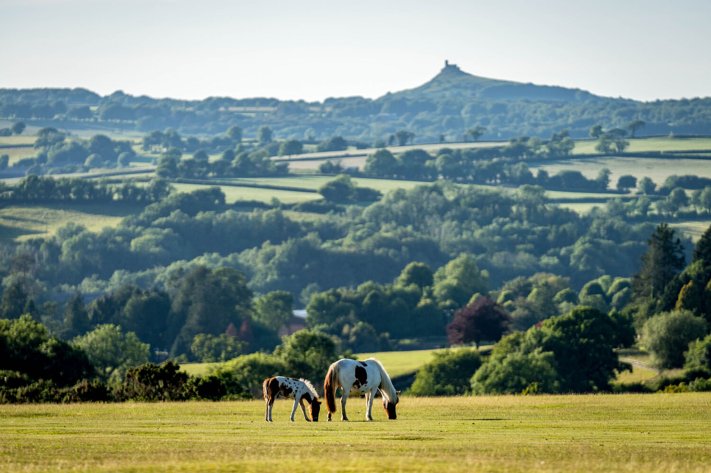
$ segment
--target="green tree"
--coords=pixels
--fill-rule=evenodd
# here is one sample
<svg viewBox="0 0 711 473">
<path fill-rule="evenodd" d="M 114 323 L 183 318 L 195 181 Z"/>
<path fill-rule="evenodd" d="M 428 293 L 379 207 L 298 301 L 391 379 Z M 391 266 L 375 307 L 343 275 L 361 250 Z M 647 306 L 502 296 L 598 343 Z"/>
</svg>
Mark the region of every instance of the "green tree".
<svg viewBox="0 0 711 473">
<path fill-rule="evenodd" d="M 197 359 L 203 362 L 224 362 L 235 358 L 244 352 L 247 344 L 233 336 L 224 333 L 219 335 L 199 334 L 195 336 L 191 345 L 191 352 Z"/>
<path fill-rule="evenodd" d="M 667 284 L 683 269 L 685 262 L 683 247 L 674 230 L 665 223 L 661 223 L 656 229 L 648 241 L 648 249 L 642 258 L 642 265 L 638 274 L 633 277 L 633 292 L 636 299 L 654 299 L 660 297 Z"/>
<path fill-rule="evenodd" d="M 627 368 L 627 365 L 620 362 L 615 351 L 619 341 L 618 331 L 619 327 L 616 321 L 600 311 L 587 307 L 577 307 L 565 315 L 551 318 L 544 321 L 539 329 L 529 329 L 528 336 L 533 337 L 536 347 L 540 347 L 543 352 L 553 352 L 555 360 L 555 364 L 559 377 L 561 392 L 577 392 L 604 391 L 609 389 L 611 380 L 615 378 L 617 372 Z"/>
<path fill-rule="evenodd" d="M 83 297 L 79 294 L 75 294 L 66 302 L 64 313 L 64 334 L 65 338 L 73 338 L 83 334 L 90 330 L 91 325 L 86 308 L 83 301 Z"/>
<path fill-rule="evenodd" d="M 656 185 L 650 178 L 645 176 L 640 179 L 638 183 L 638 188 L 641 193 L 645 195 L 650 195 L 655 193 L 656 189 Z"/>
<path fill-rule="evenodd" d="M 471 138 L 472 141 L 478 141 L 481 136 L 486 132 L 486 128 L 481 126 L 476 126 L 472 128 L 471 128 L 466 131 L 465 136 Z"/>
<path fill-rule="evenodd" d="M 271 128 L 267 126 L 261 126 L 258 130 L 257 137 L 257 141 L 262 145 L 267 144 L 273 141 L 273 132 Z"/>
<path fill-rule="evenodd" d="M 470 390 L 469 379 L 483 363 L 477 350 L 469 349 L 458 349 L 456 350 L 448 350 L 434 353 L 434 359 L 420 368 L 417 372 L 409 393 L 416 396 L 447 396 L 467 394 Z"/>
<path fill-rule="evenodd" d="M 689 344 L 689 348 L 685 355 L 684 369 L 691 371 L 704 373 L 706 377 L 711 377 L 711 335 L 709 335 L 704 338 L 693 341 Z"/>
<path fill-rule="evenodd" d="M 692 341 L 702 338 L 708 333 L 709 325 L 703 318 L 696 316 L 689 311 L 673 311 L 657 314 L 646 321 L 641 331 L 641 344 L 653 355 L 656 365 L 660 368 L 680 368 L 684 363 L 684 355 Z"/>
<path fill-rule="evenodd" d="M 480 270 L 474 257 L 469 254 L 462 254 L 437 270 L 434 276 L 433 294 L 441 307 L 448 310 L 453 310 L 464 306 L 476 293 L 485 294 L 488 290 L 488 273 Z"/>
<path fill-rule="evenodd" d="M 33 318 L 26 314 L 15 320 L 0 319 L 0 371 L 14 371 L 22 373 L 30 380 L 50 380 L 61 386 L 73 385 L 79 380 L 91 377 L 94 373 L 93 367 L 83 352 L 52 336 L 44 325 L 32 319 Z"/>
<path fill-rule="evenodd" d="M 124 333 L 119 326 L 110 324 L 97 325 L 93 330 L 72 340 L 72 345 L 84 352 L 102 377 L 116 381 L 122 379 L 129 368 L 148 362 L 149 358 L 149 345 L 140 341 L 134 332 Z"/>
<path fill-rule="evenodd" d="M 328 201 L 339 203 L 347 203 L 355 200 L 356 196 L 356 186 L 348 175 L 343 174 L 330 181 L 322 185 L 317 191 Z"/>
<path fill-rule="evenodd" d="M 693 255 L 692 259 L 692 263 L 698 262 L 702 262 L 703 266 L 711 266 L 711 224 L 702 235 L 696 244 Z"/>
<path fill-rule="evenodd" d="M 25 123 L 20 121 L 21 122 L 15 122 L 11 127 L 13 134 L 18 135 L 22 134 L 26 127 Z"/>
<path fill-rule="evenodd" d="M 396 284 L 403 286 L 414 285 L 422 289 L 433 286 L 434 276 L 432 270 L 427 264 L 420 262 L 411 262 L 404 268 L 396 280 Z"/>
<path fill-rule="evenodd" d="M 637 177 L 630 175 L 624 175 L 619 177 L 616 188 L 621 192 L 627 192 L 631 189 L 637 187 Z"/>
<path fill-rule="evenodd" d="M 295 140 L 291 139 L 293 140 L 288 140 L 281 143 L 278 154 L 282 156 L 289 155 L 295 155 L 303 153 L 303 144 L 299 140 Z"/>
<path fill-rule="evenodd" d="M 367 175 L 382 177 L 394 177 L 398 172 L 399 167 L 398 162 L 394 155 L 386 149 L 378 149 L 375 153 L 368 156 L 366 160 L 364 171 Z"/>
<path fill-rule="evenodd" d="M 275 350 L 274 354 L 283 360 L 289 373 L 294 377 L 303 377 L 315 383 L 320 383 L 330 364 L 338 358 L 338 347 L 331 337 L 317 330 L 306 329 L 298 331 L 284 339 L 283 343 Z"/>
<path fill-rule="evenodd" d="M 225 267 L 210 269 L 198 265 L 185 275 L 179 283 L 177 293 L 172 302 L 172 307 L 174 316 L 171 323 L 172 330 L 178 332 L 171 350 L 171 355 L 188 354 L 193 338 L 199 333 L 217 335 L 226 331 L 230 324 L 240 328 L 244 320 L 251 317 L 252 309 L 252 294 L 247 285 L 246 279 L 239 271 Z"/>
<path fill-rule="evenodd" d="M 647 124 L 642 120 L 637 119 L 629 123 L 626 128 L 630 131 L 629 132 L 631 138 L 635 138 L 636 132 L 642 128 Z"/>
<path fill-rule="evenodd" d="M 560 392 L 560 385 L 556 368 L 555 358 L 553 352 L 544 352 L 539 347 L 529 352 L 516 351 L 500 356 L 492 354 L 488 361 L 471 377 L 471 391 L 477 395 L 498 394 L 545 393 L 555 393 Z"/>
<path fill-rule="evenodd" d="M 288 372 L 285 362 L 279 357 L 270 354 L 260 353 L 252 353 L 252 354 L 240 356 L 224 364 L 217 369 L 215 374 L 226 386 L 228 395 L 243 398 L 262 398 L 262 383 L 265 378 L 282 374 Z"/>
<path fill-rule="evenodd" d="M 398 146 L 404 146 L 414 141 L 415 134 L 409 131 L 405 130 L 400 130 L 395 133 L 395 137 L 397 141 Z"/>
<path fill-rule="evenodd" d="M 235 143 L 239 143 L 242 141 L 243 133 L 242 129 L 238 126 L 233 126 L 228 129 L 226 133 L 230 140 Z"/>
<path fill-rule="evenodd" d="M 256 299 L 255 304 L 254 319 L 266 326 L 271 328 L 277 330 L 286 324 L 293 316 L 293 297 L 290 292 L 277 290 L 270 292 Z"/>
<path fill-rule="evenodd" d="M 4 289 L 0 303 L 0 317 L 8 319 L 15 319 L 20 317 L 24 312 L 23 310 L 29 301 L 29 296 L 22 281 L 15 280 L 11 282 L 9 286 Z"/>
<path fill-rule="evenodd" d="M 595 125 L 590 128 L 589 133 L 590 136 L 595 139 L 599 139 L 603 132 L 603 127 L 600 125 Z"/>
</svg>

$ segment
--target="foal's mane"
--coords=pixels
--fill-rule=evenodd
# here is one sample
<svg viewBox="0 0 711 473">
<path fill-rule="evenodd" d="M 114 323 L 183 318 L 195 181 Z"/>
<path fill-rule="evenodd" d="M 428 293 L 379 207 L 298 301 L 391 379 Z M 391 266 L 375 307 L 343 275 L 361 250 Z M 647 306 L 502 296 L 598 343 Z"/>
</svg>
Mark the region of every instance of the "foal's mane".
<svg viewBox="0 0 711 473">
<path fill-rule="evenodd" d="M 396 402 L 398 397 L 397 392 L 392 382 L 390 377 L 380 361 L 374 358 L 369 358 L 365 361 L 375 363 L 380 370 L 381 378 L 381 383 L 382 389 L 390 402 Z"/>
<path fill-rule="evenodd" d="M 300 381 L 304 383 L 312 395 L 314 399 L 318 399 L 319 398 L 318 394 L 316 390 L 309 380 L 303 379 L 305 378 L 300 378 Z"/>
</svg>

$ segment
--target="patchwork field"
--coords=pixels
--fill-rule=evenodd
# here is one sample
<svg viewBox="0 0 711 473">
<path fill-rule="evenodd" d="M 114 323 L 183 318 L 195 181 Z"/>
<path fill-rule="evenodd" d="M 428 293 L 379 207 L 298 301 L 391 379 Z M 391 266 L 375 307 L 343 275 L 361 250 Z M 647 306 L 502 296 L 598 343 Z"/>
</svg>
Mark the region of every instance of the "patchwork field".
<svg viewBox="0 0 711 473">
<path fill-rule="evenodd" d="M 100 204 L 83 204 L 65 205 L 53 204 L 51 205 L 12 205 L 5 207 L 0 207 L 0 242 L 19 241 L 30 238 L 51 236 L 61 227 L 70 222 L 82 225 L 93 231 L 99 231 L 105 227 L 115 227 L 127 215 L 140 211 L 140 207 L 121 204 L 104 205 Z"/>
<path fill-rule="evenodd" d="M 595 178 L 602 168 L 608 168 L 611 172 L 610 180 L 611 188 L 615 186 L 619 177 L 628 174 L 639 178 L 647 176 L 660 186 L 666 178 L 672 175 L 682 175 L 687 174 L 711 178 L 711 160 L 648 158 L 620 157 L 605 157 L 597 158 L 582 158 L 557 161 L 553 163 L 540 165 L 540 164 L 531 165 L 531 169 L 544 169 L 551 175 L 566 170 L 575 170 L 579 171 L 588 178 Z"/>
<path fill-rule="evenodd" d="M 364 401 L 353 397 L 347 405 L 352 422 L 308 423 L 298 416 L 295 423 L 289 423 L 290 401 L 276 402 L 271 425 L 263 421 L 264 407 L 262 401 L 56 405 L 16 405 L 0 407 L 0 470 L 7 472 L 150 472 L 177 471 L 246 472 L 287 471 L 295 473 L 320 471 L 375 472 L 391 471 L 412 472 L 582 472 L 589 473 L 617 471 L 642 472 L 707 472 L 711 461 L 711 393 L 686 394 L 462 397 L 438 398 L 401 398 L 397 421 L 387 421 L 380 407 L 374 408 L 374 422 L 364 422 Z"/>
<path fill-rule="evenodd" d="M 711 155 L 711 138 L 707 137 L 697 138 L 671 137 L 652 137 L 650 138 L 642 138 L 628 139 L 629 145 L 626 152 L 649 152 L 660 151 L 664 152 L 675 151 L 681 152 L 696 151 L 708 151 Z M 575 145 L 574 154 L 589 154 L 596 153 L 595 147 L 597 143 L 595 140 L 590 139 L 586 140 L 577 140 Z"/>
</svg>

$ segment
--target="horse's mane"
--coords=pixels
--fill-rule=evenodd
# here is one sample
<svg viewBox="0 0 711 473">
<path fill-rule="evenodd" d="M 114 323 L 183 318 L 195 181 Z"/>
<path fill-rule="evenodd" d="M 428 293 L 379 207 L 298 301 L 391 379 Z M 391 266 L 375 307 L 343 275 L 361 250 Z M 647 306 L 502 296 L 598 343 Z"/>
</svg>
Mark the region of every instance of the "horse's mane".
<svg viewBox="0 0 711 473">
<path fill-rule="evenodd" d="M 380 370 L 381 378 L 381 384 L 386 395 L 391 402 L 396 402 L 397 398 L 397 391 L 392 383 L 391 379 L 387 372 L 380 361 L 374 358 L 369 358 L 365 361 L 375 363 Z"/>
<path fill-rule="evenodd" d="M 319 398 L 318 394 L 316 390 L 309 380 L 300 377 L 300 381 L 304 383 L 311 393 L 314 398 L 317 399 Z"/>
</svg>

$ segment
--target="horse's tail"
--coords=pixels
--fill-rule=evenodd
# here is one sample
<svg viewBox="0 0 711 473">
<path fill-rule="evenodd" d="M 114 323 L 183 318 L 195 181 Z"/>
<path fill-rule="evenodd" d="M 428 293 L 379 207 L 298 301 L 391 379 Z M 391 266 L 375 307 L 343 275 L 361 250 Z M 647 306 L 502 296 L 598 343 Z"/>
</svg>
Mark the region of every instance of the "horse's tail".
<svg viewBox="0 0 711 473">
<path fill-rule="evenodd" d="M 336 412 L 335 392 L 337 388 L 337 381 L 336 379 L 337 375 L 338 367 L 337 363 L 331 364 L 325 377 L 324 384 L 324 396 L 326 400 L 327 408 L 328 412 L 332 413 Z"/>
</svg>

